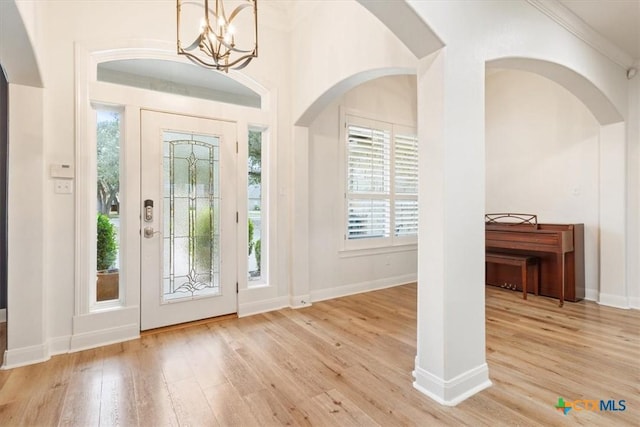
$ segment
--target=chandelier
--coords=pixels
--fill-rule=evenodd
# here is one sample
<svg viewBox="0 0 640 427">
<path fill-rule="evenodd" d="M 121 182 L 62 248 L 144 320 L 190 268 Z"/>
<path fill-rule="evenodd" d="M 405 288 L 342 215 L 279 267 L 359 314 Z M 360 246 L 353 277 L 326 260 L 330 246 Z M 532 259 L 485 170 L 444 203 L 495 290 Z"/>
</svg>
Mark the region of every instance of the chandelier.
<svg viewBox="0 0 640 427">
<path fill-rule="evenodd" d="M 257 0 L 177 0 L 177 54 L 185 55 L 193 62 L 204 67 L 228 72 L 229 69 L 243 69 L 257 54 Z M 181 40 L 185 40 L 190 44 L 184 48 Z M 209 6 L 214 4 L 213 9 Z"/>
</svg>

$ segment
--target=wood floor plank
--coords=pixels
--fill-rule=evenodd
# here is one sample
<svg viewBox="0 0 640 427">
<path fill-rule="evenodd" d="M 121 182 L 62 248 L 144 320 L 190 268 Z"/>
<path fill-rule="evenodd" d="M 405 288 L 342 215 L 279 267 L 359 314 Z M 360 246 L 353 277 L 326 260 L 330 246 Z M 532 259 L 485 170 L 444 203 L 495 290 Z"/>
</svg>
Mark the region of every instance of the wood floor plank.
<svg viewBox="0 0 640 427">
<path fill-rule="evenodd" d="M 220 426 L 204 392 L 195 379 L 186 379 L 167 384 L 171 398 L 173 408 L 179 425 L 202 426 Z"/>
<path fill-rule="evenodd" d="M 416 349 L 416 284 L 412 284 L 321 302 L 299 310 L 286 309 L 243 318 L 227 317 L 144 333 L 141 339 L 56 357 L 47 362 L 0 372 L 0 426 L 93 426 L 104 425 L 145 426 L 236 426 L 377 426 L 415 425 L 442 426 L 574 426 L 640 426 L 640 311 L 620 310 L 585 301 L 558 306 L 555 299 L 531 295 L 525 302 L 518 293 L 490 287 L 486 288 L 486 337 L 487 361 L 493 386 L 453 407 L 441 406 L 415 389 L 412 383 Z M 627 411 L 570 411 L 566 416 L 555 408 L 559 396 L 568 401 L 580 399 L 627 401 Z"/>
<path fill-rule="evenodd" d="M 222 384 L 210 387 L 204 390 L 206 398 L 219 425 L 224 426 L 236 426 L 257 427 L 260 425 L 257 419 L 253 415 L 249 407 L 245 401 L 235 388 L 229 383 Z"/>
</svg>

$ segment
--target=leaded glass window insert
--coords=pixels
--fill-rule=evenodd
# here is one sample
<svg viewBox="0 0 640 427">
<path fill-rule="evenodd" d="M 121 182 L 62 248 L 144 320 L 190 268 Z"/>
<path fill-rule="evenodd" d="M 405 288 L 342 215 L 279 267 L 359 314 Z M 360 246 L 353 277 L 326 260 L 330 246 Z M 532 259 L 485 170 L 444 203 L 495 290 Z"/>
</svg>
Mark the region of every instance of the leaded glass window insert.
<svg viewBox="0 0 640 427">
<path fill-rule="evenodd" d="M 165 131 L 163 135 L 164 147 L 164 165 L 163 192 L 164 222 L 163 247 L 164 251 L 163 302 L 168 302 L 180 299 L 219 295 L 221 290 L 220 285 L 220 227 L 219 223 L 220 203 L 220 193 L 219 170 L 220 166 L 219 137 L 204 135 Z"/>
</svg>

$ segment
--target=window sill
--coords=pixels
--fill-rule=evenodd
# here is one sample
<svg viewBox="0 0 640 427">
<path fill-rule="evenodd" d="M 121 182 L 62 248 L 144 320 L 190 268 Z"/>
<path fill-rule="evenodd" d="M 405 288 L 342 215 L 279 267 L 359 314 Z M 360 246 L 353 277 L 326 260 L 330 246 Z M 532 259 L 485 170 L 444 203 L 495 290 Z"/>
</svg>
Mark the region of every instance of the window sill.
<svg viewBox="0 0 640 427">
<path fill-rule="evenodd" d="M 417 243 L 411 243 L 409 244 L 399 244 L 390 246 L 372 247 L 368 248 L 348 249 L 343 249 L 338 252 L 340 258 L 346 258 L 366 256 L 395 253 L 417 251 Z"/>
</svg>

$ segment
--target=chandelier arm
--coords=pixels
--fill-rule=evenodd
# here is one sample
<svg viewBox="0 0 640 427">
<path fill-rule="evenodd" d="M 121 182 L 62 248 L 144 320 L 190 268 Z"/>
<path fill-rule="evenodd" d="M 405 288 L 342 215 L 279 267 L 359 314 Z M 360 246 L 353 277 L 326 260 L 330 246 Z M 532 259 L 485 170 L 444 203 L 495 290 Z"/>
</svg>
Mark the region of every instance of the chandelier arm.
<svg viewBox="0 0 640 427">
<path fill-rule="evenodd" d="M 232 61 L 225 65 L 226 69 L 227 68 L 239 69 L 235 66 L 240 62 L 243 61 L 247 62 L 242 67 L 246 66 L 254 57 L 253 55 L 245 55 Z"/>
<path fill-rule="evenodd" d="M 248 7 L 252 7 L 253 9 L 253 6 L 254 5 L 245 3 L 245 4 L 240 5 L 234 9 L 228 19 L 228 23 L 231 23 L 235 17 L 236 16 L 240 13 L 239 12 Z"/>
<path fill-rule="evenodd" d="M 201 33 L 194 41 L 192 44 L 187 47 L 183 48 L 183 49 L 188 51 L 197 48 L 200 44 L 203 38 L 203 36 Z"/>
<path fill-rule="evenodd" d="M 255 52 L 255 49 L 249 50 L 242 50 L 234 47 L 228 46 L 229 50 L 234 52 L 241 53 L 251 53 Z"/>
<path fill-rule="evenodd" d="M 247 58 L 243 63 L 233 69 L 239 70 L 244 68 L 250 63 L 253 58 L 253 56 L 251 56 Z"/>
<path fill-rule="evenodd" d="M 198 57 L 194 55 L 187 52 L 182 53 L 192 62 L 197 65 L 200 66 L 211 69 L 221 69 L 224 68 L 217 63 L 215 63 L 211 64 L 204 61 Z"/>
</svg>

